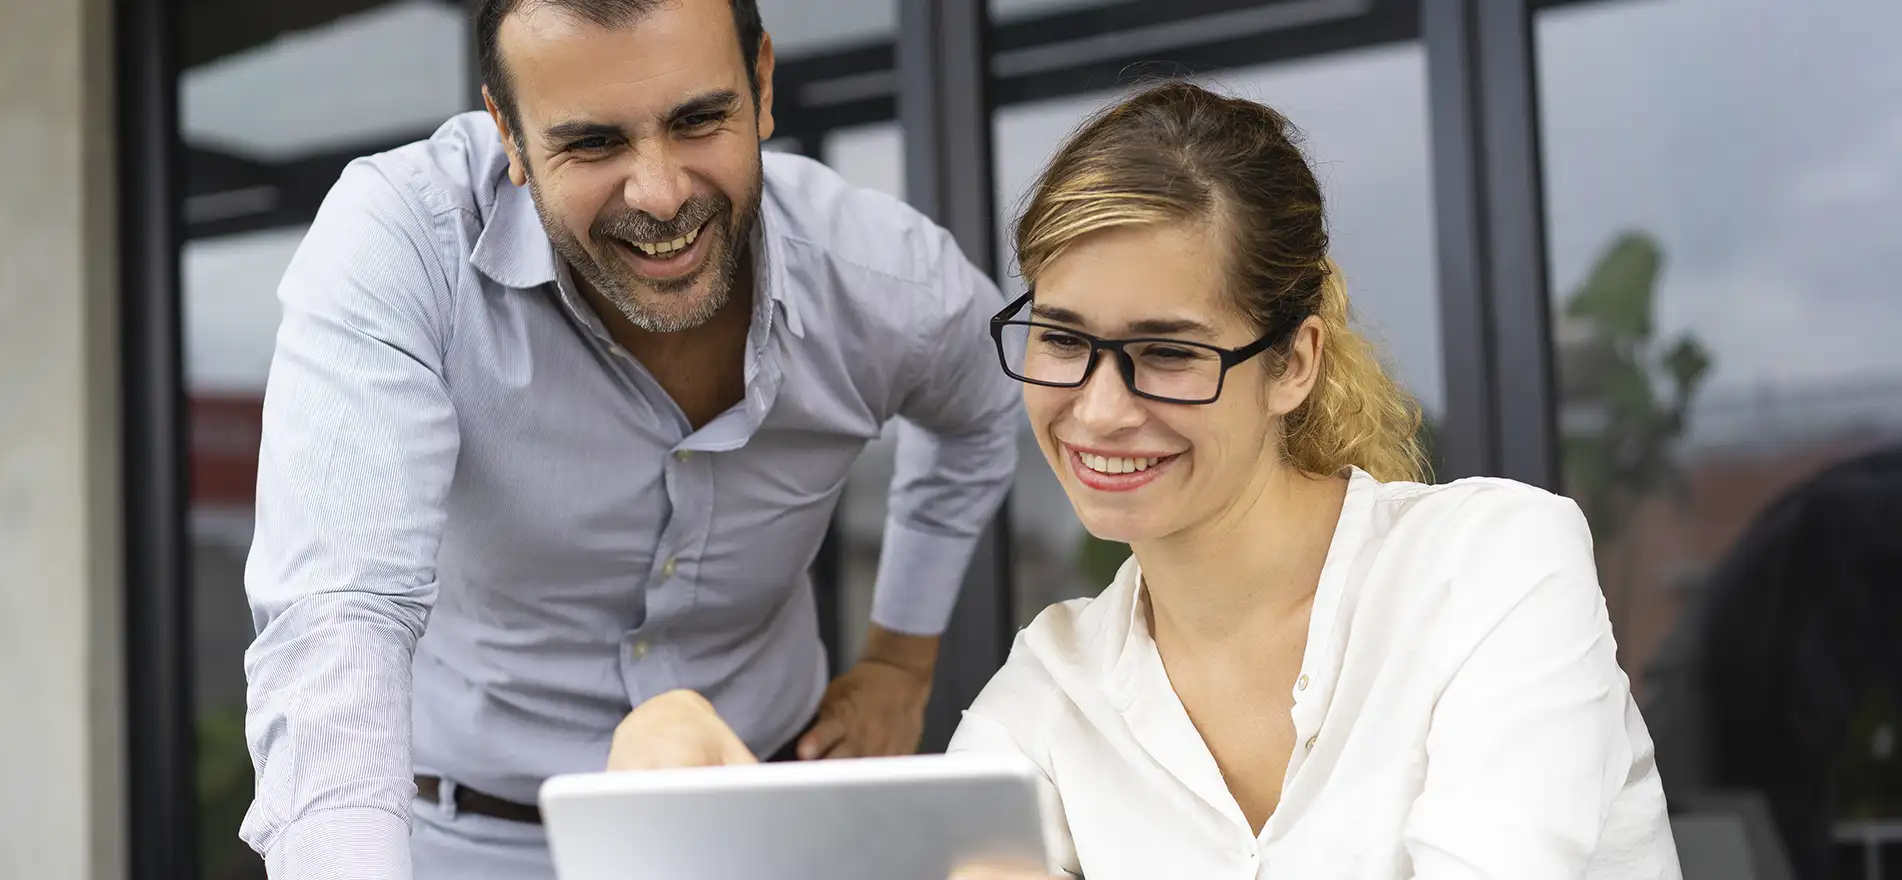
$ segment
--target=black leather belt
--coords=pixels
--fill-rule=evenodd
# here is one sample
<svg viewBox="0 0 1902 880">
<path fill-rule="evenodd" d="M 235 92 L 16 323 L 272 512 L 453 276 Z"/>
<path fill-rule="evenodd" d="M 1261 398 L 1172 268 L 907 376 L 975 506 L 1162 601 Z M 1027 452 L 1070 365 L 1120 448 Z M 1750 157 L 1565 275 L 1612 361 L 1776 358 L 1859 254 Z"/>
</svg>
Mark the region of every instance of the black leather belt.
<svg viewBox="0 0 1902 880">
<path fill-rule="evenodd" d="M 458 784 L 455 788 L 455 808 L 458 813 L 467 813 L 529 824 L 541 824 L 542 818 L 538 807 L 489 795 Z M 415 779 L 419 799 L 434 803 L 441 803 L 442 780 L 438 777 L 418 775 Z M 797 736 L 766 760 L 771 763 L 796 760 Z"/>
<path fill-rule="evenodd" d="M 464 786 L 455 786 L 455 808 L 458 813 L 468 813 L 524 823 L 539 824 L 543 821 L 538 807 L 488 795 Z M 440 803 L 442 782 L 438 777 L 420 775 L 415 777 L 419 798 L 434 803 Z"/>
</svg>

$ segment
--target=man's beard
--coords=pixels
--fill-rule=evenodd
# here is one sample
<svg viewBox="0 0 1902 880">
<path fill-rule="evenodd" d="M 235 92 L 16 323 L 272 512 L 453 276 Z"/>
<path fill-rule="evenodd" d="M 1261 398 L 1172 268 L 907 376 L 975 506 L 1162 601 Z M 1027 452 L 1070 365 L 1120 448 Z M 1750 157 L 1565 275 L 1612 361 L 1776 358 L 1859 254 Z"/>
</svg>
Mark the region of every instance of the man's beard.
<svg viewBox="0 0 1902 880">
<path fill-rule="evenodd" d="M 554 248 L 585 284 L 591 285 L 637 327 L 648 332 L 679 332 L 705 324 L 725 307 L 738 280 L 744 249 L 750 244 L 761 206 L 763 166 L 741 205 L 736 207 L 724 194 L 692 196 L 682 204 L 671 221 L 663 222 L 632 208 L 592 223 L 588 233 L 594 249 L 606 259 L 596 259 L 571 232 L 550 218 L 533 172 L 527 174 L 533 202 Z M 704 244 L 713 249 L 697 271 L 680 278 L 657 281 L 639 276 L 616 252 L 634 242 L 664 242 L 683 237 L 705 224 L 700 237 L 715 236 Z M 697 297 L 694 290 L 704 276 L 707 288 Z M 717 228 L 721 217 L 729 218 L 723 229 Z"/>
</svg>

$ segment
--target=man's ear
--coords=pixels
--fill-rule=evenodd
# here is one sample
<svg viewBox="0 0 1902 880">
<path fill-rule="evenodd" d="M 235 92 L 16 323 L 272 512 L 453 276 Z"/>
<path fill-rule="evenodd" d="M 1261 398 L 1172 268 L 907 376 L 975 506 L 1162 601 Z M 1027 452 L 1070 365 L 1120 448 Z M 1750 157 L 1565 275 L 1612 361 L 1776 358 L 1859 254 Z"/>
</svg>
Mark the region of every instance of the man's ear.
<svg viewBox="0 0 1902 880">
<path fill-rule="evenodd" d="M 512 129 L 506 116 L 498 106 L 488 86 L 484 85 L 482 91 L 485 107 L 497 127 L 509 162 L 509 176 L 512 183 L 517 186 L 525 185 L 527 178 L 524 161 L 518 148 L 519 140 L 516 132 Z"/>
<path fill-rule="evenodd" d="M 772 137 L 775 126 L 773 115 L 773 75 L 775 67 L 775 59 L 771 37 L 763 32 L 754 73 L 758 94 L 757 121 L 759 133 L 759 139 L 763 141 Z"/>
</svg>

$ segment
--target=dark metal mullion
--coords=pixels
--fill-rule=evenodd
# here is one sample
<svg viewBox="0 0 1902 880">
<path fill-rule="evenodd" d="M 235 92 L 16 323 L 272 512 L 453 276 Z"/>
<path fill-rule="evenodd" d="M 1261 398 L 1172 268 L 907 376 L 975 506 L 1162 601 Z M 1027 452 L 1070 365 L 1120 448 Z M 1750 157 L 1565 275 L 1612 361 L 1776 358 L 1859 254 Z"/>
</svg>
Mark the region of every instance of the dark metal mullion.
<svg viewBox="0 0 1902 880">
<path fill-rule="evenodd" d="M 991 109 L 987 69 L 987 0 L 900 0 L 898 47 L 898 110 L 905 141 L 907 199 L 950 231 L 965 254 L 978 268 L 996 274 Z M 923 750 L 940 751 L 946 745 L 964 707 L 969 706 L 1006 657 L 1014 629 L 1007 508 L 983 531 L 944 639 L 926 722 Z"/>
<path fill-rule="evenodd" d="M 177 187 L 183 164 L 177 124 L 177 29 L 182 10 L 168 0 L 119 0 L 115 5 L 122 372 L 125 610 L 127 689 L 129 876 L 135 880 L 167 880 L 199 876 L 190 628 L 182 326 L 179 268 L 181 205 Z"/>
<path fill-rule="evenodd" d="M 1529 12 L 1516 0 L 1422 0 L 1422 31 L 1427 50 L 1447 407 L 1441 433 L 1444 479 L 1480 474 L 1507 477 L 1551 489 L 1559 488 L 1543 212 Z"/>
<path fill-rule="evenodd" d="M 1490 378 L 1493 372 L 1484 236 L 1486 203 L 1481 190 L 1484 168 L 1473 82 L 1476 77 L 1469 0 L 1423 0 L 1421 30 L 1426 49 L 1446 409 L 1438 433 L 1442 480 L 1494 473 L 1499 462 L 1493 431 L 1497 416 Z"/>
<path fill-rule="evenodd" d="M 1560 487 L 1548 271 L 1531 11 L 1522 0 L 1477 0 L 1478 67 L 1483 125 L 1480 132 L 1484 145 L 1491 290 L 1491 327 L 1501 475 L 1557 491 Z"/>
</svg>

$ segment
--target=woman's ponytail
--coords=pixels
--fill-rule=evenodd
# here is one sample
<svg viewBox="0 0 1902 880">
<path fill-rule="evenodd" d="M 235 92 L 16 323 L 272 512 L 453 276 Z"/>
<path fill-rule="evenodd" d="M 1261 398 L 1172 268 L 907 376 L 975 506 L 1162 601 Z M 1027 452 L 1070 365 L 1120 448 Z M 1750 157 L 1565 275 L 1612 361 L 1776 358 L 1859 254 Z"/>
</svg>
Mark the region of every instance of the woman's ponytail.
<svg viewBox="0 0 1902 880">
<path fill-rule="evenodd" d="M 1325 263 L 1325 272 L 1313 314 L 1320 319 L 1324 331 L 1319 374 L 1307 400 L 1286 418 L 1285 431 L 1286 455 L 1297 468 L 1310 473 L 1332 474 L 1347 466 L 1355 465 L 1381 481 L 1422 481 L 1428 478 L 1426 454 L 1418 435 L 1423 416 L 1416 401 L 1389 377 L 1372 345 L 1351 326 L 1347 291 L 1339 268 L 1330 257 Z"/>
</svg>

